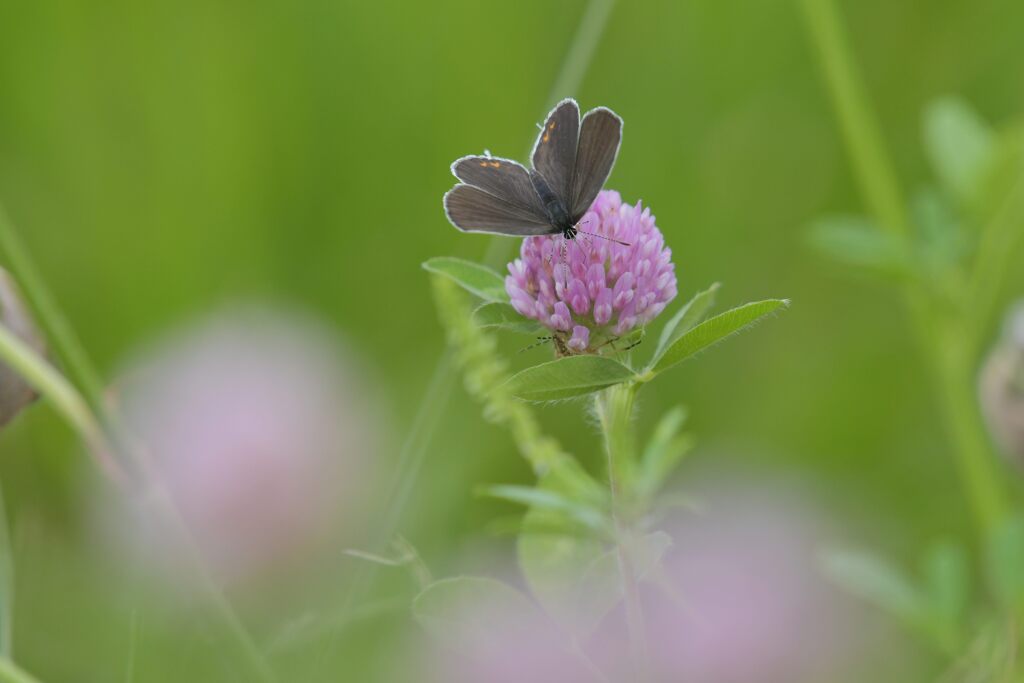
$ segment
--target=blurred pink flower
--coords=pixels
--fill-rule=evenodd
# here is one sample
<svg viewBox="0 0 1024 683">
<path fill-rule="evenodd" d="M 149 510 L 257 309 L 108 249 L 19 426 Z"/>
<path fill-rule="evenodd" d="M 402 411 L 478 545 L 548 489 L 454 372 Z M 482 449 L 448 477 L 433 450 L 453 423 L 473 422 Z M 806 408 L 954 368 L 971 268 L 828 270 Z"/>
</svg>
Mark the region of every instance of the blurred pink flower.
<svg viewBox="0 0 1024 683">
<path fill-rule="evenodd" d="M 569 352 L 584 353 L 596 343 L 623 335 L 655 318 L 677 294 L 677 284 L 671 254 L 649 208 L 624 204 L 618 192 L 606 190 L 601 192 L 580 223 L 581 230 L 625 242 L 630 246 L 580 233 L 574 241 L 567 241 L 560 235 L 533 236 L 523 240 L 520 257 L 509 264 L 505 284 L 513 306 L 522 315 L 537 321 L 561 336 Z"/>
<path fill-rule="evenodd" d="M 427 659 L 427 674 L 424 678 L 430 683 L 510 683 L 538 682 L 565 683 L 596 683 L 594 663 L 588 661 L 582 651 L 574 648 L 571 639 L 542 614 L 539 607 L 532 611 L 496 610 L 492 606 L 470 605 L 456 622 L 464 626 L 449 634 L 447 638 L 460 643 L 454 650 L 438 644 Z"/>
<path fill-rule="evenodd" d="M 851 617 L 831 587 L 821 578 L 815 559 L 817 532 L 815 511 L 779 496 L 750 491 L 725 491 L 705 496 L 706 511 L 675 524 L 672 530 L 674 545 L 665 561 L 665 574 L 672 586 L 670 600 L 661 595 L 644 602 L 654 680 L 696 683 L 793 683 L 831 679 L 843 669 L 844 662 L 839 662 L 851 629 Z"/>
<path fill-rule="evenodd" d="M 855 618 L 848 606 L 819 575 L 814 555 L 817 534 L 815 510 L 776 496 L 733 490 L 701 496 L 707 510 L 669 525 L 674 541 L 656 572 L 648 574 L 640 589 L 647 652 L 639 669 L 646 683 L 803 683 L 822 680 L 841 680 L 854 650 Z M 446 640 L 461 644 L 458 653 L 435 647 L 432 660 L 439 675 L 428 680 L 457 683 L 483 681 L 532 681 L 556 683 L 616 682 L 635 680 L 622 603 L 606 615 L 596 630 L 573 634 L 555 625 L 541 610 L 499 609 L 482 599 L 479 605 L 462 605 L 465 614 L 449 623 L 467 631 L 448 633 Z M 604 596 L 591 594 L 591 601 L 601 602 Z"/>
<path fill-rule="evenodd" d="M 182 333 L 137 360 L 126 375 L 118 393 L 128 434 L 138 442 L 152 465 L 152 472 L 185 521 L 202 554 L 219 578 L 232 581 L 296 562 L 321 539 L 344 526 L 353 500 L 367 484 L 369 452 L 373 444 L 375 416 L 366 407 L 372 403 L 339 353 L 339 343 L 323 329 L 300 317 L 252 312 L 223 315 Z M 165 562 L 177 551 L 143 522 L 133 535 L 144 551 Z M 149 521 L 144 509 L 138 519 Z"/>
</svg>

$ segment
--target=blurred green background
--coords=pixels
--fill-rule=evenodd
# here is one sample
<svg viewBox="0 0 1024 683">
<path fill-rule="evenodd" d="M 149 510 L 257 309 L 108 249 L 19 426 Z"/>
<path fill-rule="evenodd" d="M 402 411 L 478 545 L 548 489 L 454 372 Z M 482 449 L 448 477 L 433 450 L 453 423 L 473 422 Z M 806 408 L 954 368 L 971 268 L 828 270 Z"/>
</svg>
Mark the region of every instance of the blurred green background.
<svg viewBox="0 0 1024 683">
<path fill-rule="evenodd" d="M 448 167 L 453 158 L 485 149 L 522 160 L 586 3 L 580 0 L 499 2 L 241 2 L 226 0 L 63 2 L 0 2 L 0 196 L 85 345 L 109 377 L 130 350 L 192 315 L 236 300 L 267 299 L 312 310 L 341 329 L 381 386 L 396 436 L 381 458 L 389 465 L 419 406 L 444 344 L 420 262 L 436 254 L 482 258 L 490 239 L 459 234 L 445 221 L 440 198 L 453 182 Z M 965 536 L 970 524 L 939 419 L 898 301 L 884 288 L 823 261 L 804 245 L 807 222 L 822 213 L 859 211 L 861 204 L 797 6 L 788 0 L 620 1 L 577 93 L 583 109 L 607 104 L 625 119 L 624 144 L 609 186 L 651 206 L 675 256 L 682 297 L 719 280 L 725 305 L 774 295 L 793 298 L 791 311 L 651 386 L 642 396 L 642 431 L 673 403 L 689 404 L 699 447 L 686 471 L 723 463 L 749 475 L 798 480 L 846 521 L 845 538 L 872 543 L 902 558 L 914 557 L 930 537 Z M 44 405 L 28 412 L 0 437 L 0 473 L 14 532 L 17 569 L 16 650 L 19 661 L 46 681 L 105 681 L 119 678 L 131 621 L 122 584 L 93 558 L 80 478 L 89 467 L 72 435 Z M 1013 122 L 1023 109 L 1024 5 L 1010 0 L 862 0 L 841 5 L 893 158 L 908 190 L 930 177 L 920 145 L 921 109 L 937 95 L 960 94 L 996 125 Z M 402 529 L 441 574 L 462 549 L 486 541 L 488 523 L 510 509 L 472 496 L 475 483 L 530 479 L 505 433 L 481 420 L 478 408 L 457 388 L 432 441 Z M 209 643 L 184 624 L 153 626 L 148 680 L 226 680 Z M 550 430 L 587 462 L 594 462 L 595 434 L 575 404 L 545 411 Z M 370 671 L 387 645 L 365 648 L 351 670 Z M 196 670 L 158 673 L 160 657 L 178 660 Z M 538 360 L 542 350 L 514 358 L 517 364 Z"/>
</svg>

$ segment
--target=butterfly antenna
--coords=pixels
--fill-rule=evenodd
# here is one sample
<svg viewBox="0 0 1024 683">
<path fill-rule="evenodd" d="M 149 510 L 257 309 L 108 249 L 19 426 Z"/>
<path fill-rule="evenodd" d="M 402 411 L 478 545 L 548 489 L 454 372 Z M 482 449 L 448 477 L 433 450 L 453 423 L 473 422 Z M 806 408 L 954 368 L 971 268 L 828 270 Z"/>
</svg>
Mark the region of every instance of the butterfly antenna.
<svg viewBox="0 0 1024 683">
<path fill-rule="evenodd" d="M 579 233 L 583 234 L 613 242 L 623 246 L 631 246 L 631 244 L 627 242 L 595 233 L 585 231 L 580 229 L 578 225 L 583 225 L 590 221 L 583 221 L 578 223 L 576 229 Z"/>
<path fill-rule="evenodd" d="M 643 342 L 643 338 L 641 338 L 629 345 L 622 349 L 624 351 L 628 351 L 638 346 Z"/>
</svg>

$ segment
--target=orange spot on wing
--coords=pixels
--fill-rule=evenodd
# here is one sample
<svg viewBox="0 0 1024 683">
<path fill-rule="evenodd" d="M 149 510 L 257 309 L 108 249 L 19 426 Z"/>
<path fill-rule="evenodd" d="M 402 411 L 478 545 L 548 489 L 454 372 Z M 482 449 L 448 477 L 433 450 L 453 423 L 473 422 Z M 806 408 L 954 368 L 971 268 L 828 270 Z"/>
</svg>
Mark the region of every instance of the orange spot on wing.
<svg viewBox="0 0 1024 683">
<path fill-rule="evenodd" d="M 499 168 L 501 165 L 501 163 L 496 161 L 494 161 L 489 163 L 489 165 L 494 168 Z"/>
<path fill-rule="evenodd" d="M 543 142 L 546 143 L 549 141 L 550 137 L 551 136 L 547 133 L 545 133 L 542 139 Z"/>
</svg>

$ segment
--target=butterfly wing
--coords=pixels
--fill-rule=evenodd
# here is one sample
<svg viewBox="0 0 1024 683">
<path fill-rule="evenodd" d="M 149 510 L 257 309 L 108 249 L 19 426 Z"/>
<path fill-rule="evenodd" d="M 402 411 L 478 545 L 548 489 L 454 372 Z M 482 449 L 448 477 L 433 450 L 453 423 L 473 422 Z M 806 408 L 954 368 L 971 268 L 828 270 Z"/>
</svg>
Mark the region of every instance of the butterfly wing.
<svg viewBox="0 0 1024 683">
<path fill-rule="evenodd" d="M 445 195 L 444 204 L 449 220 L 458 228 L 465 231 L 478 231 L 512 235 L 532 235 L 552 232 L 546 212 L 533 188 L 527 169 L 516 161 L 488 156 L 466 156 L 452 163 L 452 172 L 461 182 Z"/>
<path fill-rule="evenodd" d="M 516 161 L 490 156 L 465 156 L 452 163 L 452 173 L 463 183 L 477 187 L 522 209 L 541 222 L 547 221 L 547 214 L 531 182 L 527 169 Z"/>
<path fill-rule="evenodd" d="M 621 142 L 622 130 L 622 119 L 612 111 L 604 107 L 598 107 L 587 113 L 581 123 L 570 197 L 567 204 L 573 223 L 577 222 L 589 208 L 609 177 L 615 162 Z"/>
<path fill-rule="evenodd" d="M 479 187 L 460 183 L 444 195 L 444 205 L 447 217 L 456 228 L 468 232 L 484 232 L 516 236 L 543 235 L 557 231 L 545 220 L 541 220 L 532 212 L 507 200 L 489 193 Z"/>
<path fill-rule="evenodd" d="M 549 114 L 534 146 L 531 156 L 533 168 L 540 173 L 556 196 L 568 207 L 577 157 L 577 146 L 580 128 L 580 115 L 577 103 L 571 99 L 564 99 Z"/>
</svg>

